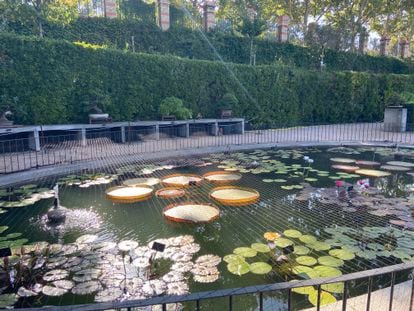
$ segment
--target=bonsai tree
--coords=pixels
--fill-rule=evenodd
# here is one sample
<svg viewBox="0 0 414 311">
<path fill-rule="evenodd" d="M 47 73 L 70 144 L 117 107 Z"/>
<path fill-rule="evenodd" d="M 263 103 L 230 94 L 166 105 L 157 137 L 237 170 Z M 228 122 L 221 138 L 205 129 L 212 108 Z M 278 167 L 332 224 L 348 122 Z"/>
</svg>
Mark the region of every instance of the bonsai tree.
<svg viewBox="0 0 414 311">
<path fill-rule="evenodd" d="M 183 102 L 181 99 L 174 97 L 167 97 L 161 102 L 160 106 L 159 111 L 162 116 L 174 116 L 178 119 L 191 119 L 192 117 L 192 111 L 184 106 Z"/>
</svg>

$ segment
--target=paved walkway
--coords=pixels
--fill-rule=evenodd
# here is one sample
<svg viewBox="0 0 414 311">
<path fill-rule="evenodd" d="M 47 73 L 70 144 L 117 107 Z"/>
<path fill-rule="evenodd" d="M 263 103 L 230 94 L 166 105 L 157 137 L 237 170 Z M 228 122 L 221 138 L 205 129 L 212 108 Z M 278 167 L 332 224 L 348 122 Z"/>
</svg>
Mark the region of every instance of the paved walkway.
<svg viewBox="0 0 414 311">
<path fill-rule="evenodd" d="M 408 281 L 399 284 L 394 287 L 394 297 L 392 305 L 392 311 L 411 311 L 410 306 L 410 302 L 412 286 L 412 281 Z M 370 311 L 389 311 L 390 299 L 390 287 L 372 292 L 371 297 Z M 347 311 L 363 311 L 367 310 L 367 294 L 347 299 Z M 321 311 L 342 311 L 342 300 L 324 307 L 321 307 Z M 311 308 L 302 311 L 311 311 L 316 310 L 316 308 Z"/>
<path fill-rule="evenodd" d="M 335 144 L 341 144 L 372 142 L 387 142 L 410 145 L 414 145 L 414 132 L 399 133 L 384 131 L 382 123 L 361 123 L 357 124 L 326 125 L 253 131 L 249 131 L 244 134 L 240 134 L 217 136 L 195 136 L 188 138 L 165 138 L 155 141 L 153 137 L 132 133 L 136 137 L 142 139 L 137 142 L 123 144 L 114 142 L 107 138 L 101 138 L 88 140 L 86 146 L 81 146 L 79 141 L 73 140 L 53 146 L 49 144 L 39 152 L 31 151 L 4 153 L 0 154 L 0 173 L 10 173 L 38 167 L 62 164 L 68 164 L 80 161 L 108 159 L 115 159 L 121 156 L 144 154 L 151 154 L 159 152 L 168 152 L 180 150 L 190 150 L 217 147 L 227 147 L 245 145 L 253 145 L 293 143 L 316 143 L 331 142 Z M 19 140 L 7 142 L 10 146 L 3 146 L 3 148 L 22 148 L 28 145 L 28 141 Z"/>
</svg>

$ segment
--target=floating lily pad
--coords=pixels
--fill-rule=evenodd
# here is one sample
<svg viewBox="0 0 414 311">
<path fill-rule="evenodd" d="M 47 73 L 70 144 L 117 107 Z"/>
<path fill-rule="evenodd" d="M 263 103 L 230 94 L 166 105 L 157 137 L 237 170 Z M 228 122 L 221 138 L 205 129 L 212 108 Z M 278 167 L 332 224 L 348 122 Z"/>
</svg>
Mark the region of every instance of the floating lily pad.
<svg viewBox="0 0 414 311">
<path fill-rule="evenodd" d="M 319 257 L 318 260 L 319 264 L 327 266 L 336 267 L 342 266 L 344 264 L 343 260 L 330 256 L 321 256 L 323 257 Z"/>
<path fill-rule="evenodd" d="M 296 258 L 296 262 L 301 265 L 308 266 L 312 266 L 316 264 L 317 262 L 318 261 L 314 258 L 310 256 L 300 256 Z"/>
<path fill-rule="evenodd" d="M 303 277 L 301 278 L 310 279 L 317 278 L 319 277 L 319 273 L 314 270 L 313 268 L 306 266 L 299 265 L 292 268 L 292 272 L 298 276 Z"/>
<path fill-rule="evenodd" d="M 414 163 L 401 161 L 391 161 L 387 162 L 388 165 L 404 167 L 410 168 L 414 168 Z"/>
<path fill-rule="evenodd" d="M 276 240 L 275 241 L 275 245 L 281 248 L 285 248 L 294 244 L 293 241 L 290 240 L 285 238 L 280 238 Z"/>
<path fill-rule="evenodd" d="M 342 249 L 332 249 L 334 250 L 330 250 L 329 253 L 332 256 L 338 258 L 342 260 L 351 260 L 355 258 L 355 254 L 349 251 L 350 250 Z"/>
<path fill-rule="evenodd" d="M 329 292 L 333 293 L 342 294 L 344 291 L 344 283 L 340 282 L 335 283 L 325 284 L 321 285 L 321 289 L 326 291 Z"/>
<path fill-rule="evenodd" d="M 338 163 L 349 164 L 357 162 L 353 159 L 347 158 L 333 158 L 329 159 L 333 162 Z"/>
<path fill-rule="evenodd" d="M 239 255 L 234 254 L 230 254 L 225 256 L 224 255 L 223 260 L 228 263 L 235 262 L 243 262 L 245 261 L 244 257 Z"/>
<path fill-rule="evenodd" d="M 264 262 L 257 262 L 250 264 L 250 271 L 255 274 L 265 274 L 269 273 L 272 269 L 272 267 L 268 264 Z"/>
<path fill-rule="evenodd" d="M 6 231 L 9 227 L 7 226 L 0 226 L 0 233 L 2 233 Z"/>
<path fill-rule="evenodd" d="M 246 262 L 232 262 L 227 265 L 227 267 L 228 271 L 233 274 L 241 276 L 249 272 L 250 270 L 250 265 Z"/>
<path fill-rule="evenodd" d="M 234 254 L 239 255 L 243 257 L 249 258 L 251 257 L 255 257 L 257 255 L 257 251 L 251 248 L 247 247 L 240 247 L 233 250 Z"/>
<path fill-rule="evenodd" d="M 294 288 L 293 287 L 292 292 L 294 292 L 298 294 L 307 295 L 309 295 L 315 291 L 316 291 L 313 286 L 303 286 L 305 287 L 300 287 Z"/>
<path fill-rule="evenodd" d="M 307 244 L 311 244 L 316 242 L 317 240 L 318 239 L 314 236 L 310 235 L 303 235 L 299 237 L 299 240 L 304 243 Z"/>
<path fill-rule="evenodd" d="M 327 292 L 321 290 L 319 303 L 321 307 L 322 306 L 328 305 L 337 301 L 335 297 L 331 294 Z M 317 305 L 318 301 L 318 291 L 314 291 L 313 293 L 312 291 L 308 297 L 309 302 L 315 306 Z"/>
<path fill-rule="evenodd" d="M 362 175 L 373 177 L 386 177 L 391 175 L 391 173 L 383 171 L 377 170 L 365 169 L 361 169 L 356 171 L 357 174 Z"/>
<path fill-rule="evenodd" d="M 382 165 L 380 168 L 380 169 L 393 172 L 403 172 L 410 171 L 410 169 L 411 168 L 402 166 L 386 165 Z"/>
<path fill-rule="evenodd" d="M 273 182 L 278 183 L 284 183 L 288 181 L 285 179 L 273 179 Z"/>
<path fill-rule="evenodd" d="M 332 267 L 319 265 L 313 268 L 317 273 L 318 273 L 320 277 L 334 277 L 342 275 L 342 273 L 339 269 Z"/>
<path fill-rule="evenodd" d="M 308 247 L 304 246 L 294 246 L 294 254 L 299 255 L 307 255 L 310 251 L 310 249 Z"/>
<path fill-rule="evenodd" d="M 312 242 L 314 243 L 307 244 L 307 246 L 317 251 L 321 251 L 328 250 L 332 247 L 327 243 L 318 241 L 316 242 Z"/>
<path fill-rule="evenodd" d="M 310 177 L 304 178 L 305 181 L 310 182 L 315 182 L 319 180 L 316 178 Z"/>
<path fill-rule="evenodd" d="M 268 245 L 261 243 L 253 243 L 251 246 L 251 248 L 258 252 L 263 253 L 269 252 L 270 251 L 270 247 Z"/>
<path fill-rule="evenodd" d="M 301 232 L 297 230 L 289 229 L 290 230 L 286 230 L 282 233 L 286 236 L 292 238 L 298 238 L 302 236 L 302 233 Z"/>
</svg>

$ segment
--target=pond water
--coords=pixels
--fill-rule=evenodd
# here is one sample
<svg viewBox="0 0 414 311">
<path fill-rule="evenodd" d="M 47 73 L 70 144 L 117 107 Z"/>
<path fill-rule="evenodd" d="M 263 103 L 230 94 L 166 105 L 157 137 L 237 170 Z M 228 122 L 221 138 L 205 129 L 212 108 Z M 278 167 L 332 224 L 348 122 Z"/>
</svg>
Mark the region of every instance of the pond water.
<svg viewBox="0 0 414 311">
<path fill-rule="evenodd" d="M 93 170 L 33 181 L 34 186 L 1 189 L 3 212 L 0 216 L 0 226 L 8 226 L 0 230 L 0 248 L 10 246 L 20 250 L 20 245 L 44 241 L 55 245 L 56 251 L 45 251 L 45 244 L 26 257 L 46 259 L 20 281 L 18 271 L 13 274 L 15 288 L 8 286 L 0 297 L 0 304 L 8 299 L 20 307 L 50 305 L 62 305 L 92 302 L 111 292 L 115 292 L 113 299 L 128 299 L 149 297 L 159 294 L 155 289 L 152 294 L 141 290 L 148 277 L 145 269 L 134 270 L 133 259 L 145 257 L 132 251 L 120 252 L 115 244 L 125 240 L 134 240 L 140 248 L 155 240 L 167 244 L 168 255 L 155 257 L 151 271 L 153 278 L 160 280 L 172 269 L 174 253 L 187 244 L 193 245 L 188 259 L 181 261 L 196 264 L 199 256 L 210 254 L 221 257 L 202 257 L 199 277 L 190 271 L 176 276 L 181 290 L 193 292 L 262 284 L 323 276 L 332 276 L 384 266 L 412 260 L 414 250 L 414 221 L 411 214 L 414 204 L 414 186 L 413 181 L 414 151 L 384 148 L 359 148 L 303 149 L 274 149 L 225 154 L 212 154 L 198 159 L 176 160 L 159 163 L 138 163 L 117 167 L 113 165 L 104 170 Z M 243 206 L 231 206 L 218 202 L 209 196 L 212 189 L 220 185 L 205 180 L 185 188 L 186 196 L 169 199 L 153 196 L 146 200 L 133 203 L 116 203 L 107 199 L 105 190 L 133 178 L 161 178 L 173 174 L 193 174 L 201 176 L 209 172 L 222 170 L 241 173 L 241 178 L 225 185 L 253 188 L 260 194 L 260 200 Z M 166 206 L 183 202 L 215 204 L 220 210 L 220 218 L 206 224 L 194 224 L 174 222 L 164 218 L 163 210 Z M 57 181 L 60 185 L 59 192 L 60 204 L 68 210 L 65 224 L 55 227 L 47 223 L 44 217 L 54 202 L 51 194 L 27 203 L 27 198 L 52 188 Z M 287 302 L 287 293 L 265 295 L 265 309 L 272 310 L 283 309 Z M 254 310 L 258 308 L 258 297 L 234 297 L 234 310 Z M 116 272 L 130 280 L 137 279 L 128 297 L 120 291 L 125 289 L 122 276 L 118 281 L 107 278 L 111 271 L 111 264 L 120 266 Z M 304 294 L 293 293 L 294 310 L 312 306 L 313 288 Z M 227 300 L 203 301 L 202 310 L 226 309 Z M 325 303 L 341 296 L 341 284 L 326 289 Z M 32 292 L 33 297 L 10 297 L 23 285 Z M 365 290 L 366 283 L 352 283 L 351 295 L 355 295 Z M 80 265 L 87 258 L 89 263 L 78 269 L 67 263 L 76 259 Z M 37 283 L 51 287 L 37 294 L 33 286 Z M 44 281 L 44 274 L 51 270 L 59 274 L 58 268 L 63 275 L 49 276 L 49 281 Z M 17 257 L 11 260 L 10 270 L 16 269 L 16 262 L 24 260 Z M 25 207 L 17 207 L 19 203 L 6 202 L 23 198 Z M 388 172 L 389 176 L 372 178 L 378 171 Z M 385 286 L 389 280 L 378 279 L 375 286 Z M 71 281 L 67 284 L 48 284 L 62 279 Z M 68 252 L 68 244 L 77 246 L 76 252 Z M 355 171 L 354 166 L 375 171 Z M 127 267 L 122 267 L 122 254 L 127 261 Z M 375 161 L 380 164 L 358 162 L 355 160 Z M 273 231 L 283 236 L 274 240 Z M 331 165 L 346 165 L 340 169 L 334 169 Z M 154 185 L 155 190 L 163 188 L 162 183 Z M 184 308 L 191 310 L 194 306 L 188 303 Z M 224 257 L 234 252 L 239 255 Z M 174 243 L 172 238 L 182 236 Z"/>
</svg>

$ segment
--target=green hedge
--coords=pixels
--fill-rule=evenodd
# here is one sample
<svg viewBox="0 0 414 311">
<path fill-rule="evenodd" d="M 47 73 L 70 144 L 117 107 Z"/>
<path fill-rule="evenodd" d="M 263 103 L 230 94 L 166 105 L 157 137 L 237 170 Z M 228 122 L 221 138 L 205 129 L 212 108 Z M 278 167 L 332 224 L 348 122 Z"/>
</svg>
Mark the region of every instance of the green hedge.
<svg viewBox="0 0 414 311">
<path fill-rule="evenodd" d="M 170 54 L 193 59 L 218 60 L 219 54 L 225 62 L 229 62 L 245 64 L 249 63 L 250 44 L 248 39 L 218 32 L 210 33 L 205 37 L 198 31 L 174 25 L 170 31 L 162 32 L 153 22 L 122 19 L 88 18 L 80 18 L 69 25 L 45 24 L 45 37 L 56 39 L 64 39 L 70 41 L 82 41 L 95 44 L 105 45 L 119 49 L 131 49 L 131 37 L 134 36 L 135 42 L 135 50 L 139 52 L 150 53 Z M 396 58 L 388 57 L 378 57 L 328 50 L 325 57 L 326 69 L 334 71 L 350 70 L 357 71 L 366 71 L 382 73 L 414 73 L 414 68 L 412 63 L 402 61 Z M 284 64 L 309 69 L 319 68 L 320 62 L 319 53 L 311 49 L 291 44 L 280 44 L 275 42 L 263 40 L 257 40 L 257 64 L 274 64 L 277 60 Z M 26 35 L 32 34 L 37 29 L 15 23 L 10 25 L 6 30 L 17 34 Z M 205 38 L 207 38 L 215 49 L 217 54 L 213 50 Z"/>
<path fill-rule="evenodd" d="M 268 66 L 226 65 L 216 62 L 182 59 L 177 57 L 124 52 L 117 50 L 85 48 L 68 42 L 0 34 L 0 94 L 18 98 L 15 110 L 20 112 L 17 116 L 17 123 L 34 124 L 85 122 L 87 107 L 86 101 L 99 91 L 105 99 L 105 109 L 115 120 L 158 119 L 159 104 L 163 99 L 173 96 L 182 99 L 186 107 L 191 108 L 194 116 L 200 112 L 204 117 L 216 117 L 222 97 L 227 93 L 235 94 L 239 102 L 233 108 L 237 116 L 243 116 L 257 124 L 274 126 L 311 123 L 371 121 L 382 120 L 384 98 L 393 92 L 414 91 L 414 76 L 343 72 L 316 72 L 281 66 Z"/>
</svg>

